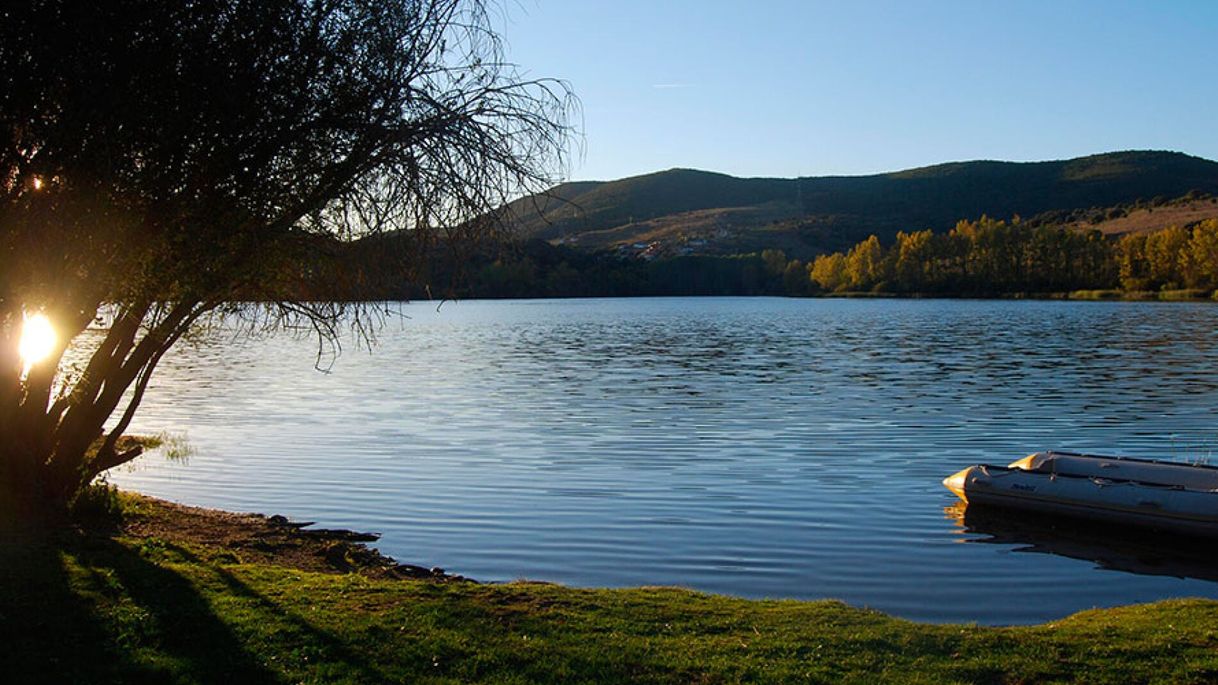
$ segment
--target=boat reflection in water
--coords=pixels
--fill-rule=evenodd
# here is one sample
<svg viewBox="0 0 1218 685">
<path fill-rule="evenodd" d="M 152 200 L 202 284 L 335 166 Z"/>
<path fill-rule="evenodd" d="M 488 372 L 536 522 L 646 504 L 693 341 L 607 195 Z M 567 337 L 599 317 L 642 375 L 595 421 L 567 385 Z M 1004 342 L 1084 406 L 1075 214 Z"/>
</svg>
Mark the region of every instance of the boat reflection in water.
<svg viewBox="0 0 1218 685">
<path fill-rule="evenodd" d="M 946 516 L 955 521 L 961 532 L 960 542 L 1018 546 L 1014 551 L 1052 554 L 1094 563 L 1098 568 L 1147 575 L 1179 577 L 1218 582 L 1218 554 L 1212 539 L 1118 527 L 1076 519 L 957 502 L 945 509 Z"/>
</svg>

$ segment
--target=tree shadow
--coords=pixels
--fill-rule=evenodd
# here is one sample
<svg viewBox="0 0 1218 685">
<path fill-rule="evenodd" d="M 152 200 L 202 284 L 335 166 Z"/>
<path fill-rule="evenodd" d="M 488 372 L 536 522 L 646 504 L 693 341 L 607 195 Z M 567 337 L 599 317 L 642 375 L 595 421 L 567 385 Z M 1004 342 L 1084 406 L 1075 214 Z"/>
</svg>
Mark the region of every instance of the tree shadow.
<svg viewBox="0 0 1218 685">
<path fill-rule="evenodd" d="M 245 649 L 240 640 L 187 579 L 107 537 L 60 530 L 7 535 L 0 544 L 0 670 L 10 682 L 32 683 L 97 682 L 159 683 L 182 678 L 205 682 L 264 683 L 280 680 Z"/>
<path fill-rule="evenodd" d="M 386 682 L 394 679 L 342 638 L 318 627 L 253 588 L 219 563 L 203 560 L 186 548 L 157 540 L 146 555 L 106 534 L 62 530 L 15 533 L 0 530 L 0 681 L 19 683 L 159 683 L 177 681 L 232 683 L 281 683 L 285 674 L 267 664 L 245 644 L 238 623 L 274 622 L 284 627 L 272 639 L 283 644 L 275 656 L 290 659 L 294 651 L 311 655 L 307 671 L 327 663 L 361 682 Z M 246 612 L 246 616 L 230 625 L 218 613 L 197 584 L 212 586 L 224 601 L 236 600 L 233 612 Z M 192 578 L 154 560 L 162 556 L 191 564 Z"/>
<path fill-rule="evenodd" d="M 137 625 L 129 639 L 143 646 L 152 647 L 170 657 L 173 663 L 201 682 L 277 683 L 280 679 L 264 666 L 248 651 L 229 625 L 219 618 L 210 604 L 187 578 L 144 557 L 137 552 L 107 537 L 83 537 L 77 549 L 78 560 L 94 573 L 114 578 L 138 608 L 148 616 L 144 619 L 152 629 L 146 635 Z M 168 673 L 161 672 L 155 682 L 163 682 Z"/>
<path fill-rule="evenodd" d="M 42 537 L 43 533 L 0 531 L 0 671 L 9 682 L 42 683 L 116 681 L 122 669 L 123 656 L 103 625 L 93 613 L 91 603 L 80 597 L 70 586 L 60 546 L 53 541 Z"/>
<path fill-rule="evenodd" d="M 165 546 L 179 556 L 210 571 L 218 581 L 224 585 L 229 595 L 242 598 L 253 604 L 260 613 L 274 616 L 286 623 L 289 631 L 302 637 L 314 653 L 328 661 L 341 662 L 345 669 L 357 674 L 363 681 L 376 683 L 389 682 L 394 679 L 354 651 L 348 643 L 332 633 L 319 627 L 255 590 L 223 566 L 207 562 L 185 548 L 170 543 Z"/>
</svg>

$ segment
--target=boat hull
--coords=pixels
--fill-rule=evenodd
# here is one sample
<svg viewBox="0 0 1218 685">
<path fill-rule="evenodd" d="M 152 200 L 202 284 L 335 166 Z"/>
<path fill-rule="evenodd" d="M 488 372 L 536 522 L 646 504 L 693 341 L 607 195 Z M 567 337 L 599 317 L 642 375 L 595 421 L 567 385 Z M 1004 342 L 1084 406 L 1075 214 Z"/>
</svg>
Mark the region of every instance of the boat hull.
<svg viewBox="0 0 1218 685">
<path fill-rule="evenodd" d="M 1043 460 L 1035 467 L 1042 470 L 1029 470 L 1026 458 L 1007 467 L 987 465 L 972 466 L 946 479 L 943 483 L 967 503 L 1073 517 L 1111 524 L 1128 525 L 1192 535 L 1218 537 L 1218 491 L 1194 488 L 1208 484 L 1210 473 L 1192 474 L 1187 465 L 1164 463 L 1165 468 L 1156 470 L 1151 462 L 1136 462 L 1140 478 L 1155 478 L 1161 482 L 1102 477 L 1090 474 L 1098 471 L 1102 464 L 1080 462 L 1080 455 L 1070 455 L 1072 461 L 1054 465 L 1051 460 Z M 1117 471 L 1109 466 L 1104 473 Z M 1099 460 L 1111 458 L 1086 458 Z"/>
</svg>

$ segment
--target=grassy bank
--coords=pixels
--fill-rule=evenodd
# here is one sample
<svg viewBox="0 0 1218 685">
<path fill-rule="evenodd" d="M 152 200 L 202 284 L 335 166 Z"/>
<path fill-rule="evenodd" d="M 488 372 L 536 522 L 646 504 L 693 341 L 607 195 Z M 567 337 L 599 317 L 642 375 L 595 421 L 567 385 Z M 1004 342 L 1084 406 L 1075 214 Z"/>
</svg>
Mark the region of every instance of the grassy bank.
<svg viewBox="0 0 1218 685">
<path fill-rule="evenodd" d="M 916 624 L 834 602 L 748 601 L 673 589 L 581 590 L 536 583 L 484 584 L 397 567 L 340 534 L 303 536 L 294 528 L 262 518 L 208 513 L 139 499 L 124 524 L 111 530 L 5 531 L 0 550 L 0 666 L 10 682 L 360 682 L 464 683 L 599 682 L 727 683 L 736 682 L 1131 682 L 1196 683 L 1218 680 L 1218 603 L 1192 600 L 1087 612 L 1044 626 L 1009 628 Z M 1018 601 L 1036 587 L 1032 578 L 1026 588 L 994 588 Z"/>
</svg>

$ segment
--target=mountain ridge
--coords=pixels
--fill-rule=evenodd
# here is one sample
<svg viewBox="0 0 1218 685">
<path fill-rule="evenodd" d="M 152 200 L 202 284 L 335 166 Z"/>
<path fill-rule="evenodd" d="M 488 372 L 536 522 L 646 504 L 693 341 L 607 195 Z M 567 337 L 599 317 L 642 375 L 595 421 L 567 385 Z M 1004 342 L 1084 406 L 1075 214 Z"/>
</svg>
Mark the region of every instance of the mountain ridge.
<svg viewBox="0 0 1218 685">
<path fill-rule="evenodd" d="M 546 193 L 520 199 L 508 206 L 520 235 L 588 250 L 657 251 L 667 254 L 727 254 L 775 247 L 805 257 L 850 245 L 873 233 L 888 241 L 900 230 L 948 229 L 959 220 L 987 215 L 1001 217 L 1126 204 L 1158 197 L 1179 197 L 1191 191 L 1218 195 L 1218 162 L 1174 151 L 1134 150 L 1095 154 L 1072 159 L 1022 162 L 983 160 L 947 162 L 904 170 L 856 176 L 772 177 L 742 177 L 688 168 L 676 168 L 610 181 L 579 181 L 560 184 Z"/>
</svg>

